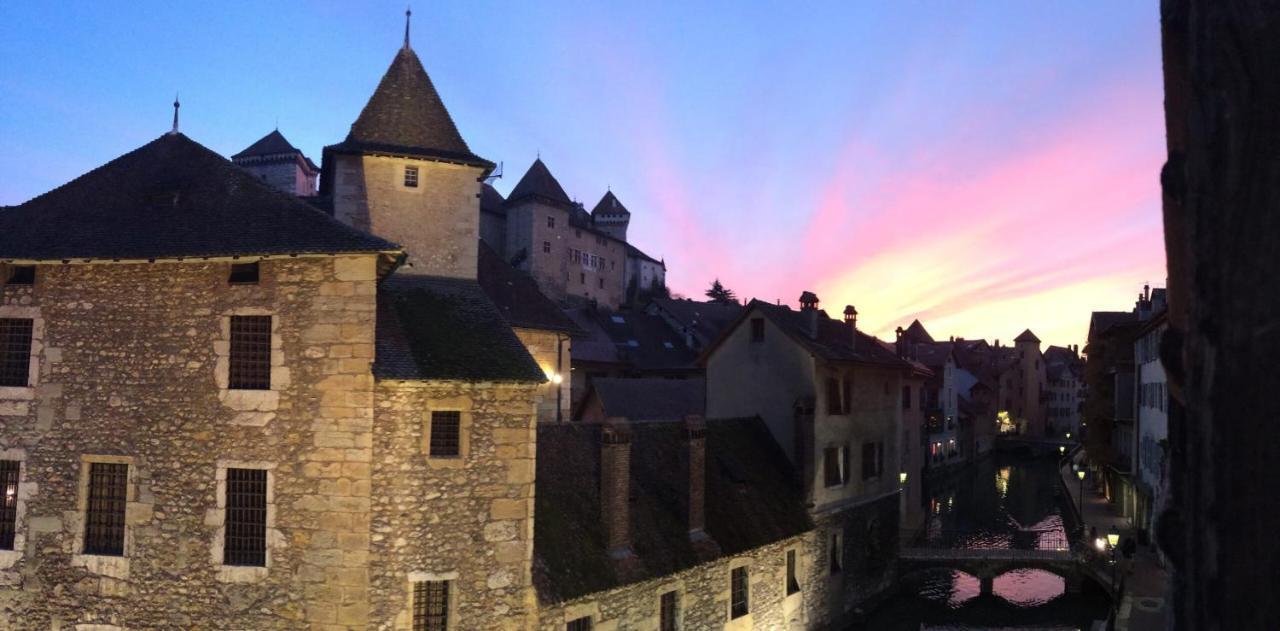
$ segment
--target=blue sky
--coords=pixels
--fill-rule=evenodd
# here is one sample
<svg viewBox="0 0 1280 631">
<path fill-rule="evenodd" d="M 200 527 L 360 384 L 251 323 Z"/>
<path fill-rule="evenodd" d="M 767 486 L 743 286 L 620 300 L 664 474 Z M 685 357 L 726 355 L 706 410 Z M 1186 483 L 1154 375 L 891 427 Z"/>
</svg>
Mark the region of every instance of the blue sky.
<svg viewBox="0 0 1280 631">
<path fill-rule="evenodd" d="M 414 8 L 413 43 L 472 150 L 507 167 L 498 189 L 508 191 L 538 152 L 569 193 L 591 206 L 609 185 L 633 213 L 632 241 L 670 264 L 672 288 L 695 297 L 716 276 L 743 295 L 794 302 L 802 289 L 816 290 L 829 307 L 855 303 L 868 327 L 881 334 L 920 316 L 935 334 L 1009 339 L 1028 326 L 1052 343 L 1079 343 L 1091 309 L 1125 308 L 1143 281 L 1164 284 L 1158 177 L 1164 149 L 1157 2 L 1042 2 L 627 3 L 550 1 L 534 3 L 423 3 Z M 401 43 L 404 4 L 388 2 L 74 2 L 0 4 L 0 200 L 15 205 L 163 134 L 169 125 L 174 92 L 181 92 L 183 132 L 226 156 L 243 148 L 275 127 L 317 161 L 321 147 L 341 140 Z"/>
</svg>

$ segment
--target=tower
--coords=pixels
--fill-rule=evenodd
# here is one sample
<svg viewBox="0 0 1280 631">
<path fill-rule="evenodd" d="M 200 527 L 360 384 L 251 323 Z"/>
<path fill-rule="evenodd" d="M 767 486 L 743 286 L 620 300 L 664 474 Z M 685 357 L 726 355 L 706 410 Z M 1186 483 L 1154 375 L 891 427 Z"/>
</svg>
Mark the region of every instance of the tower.
<svg viewBox="0 0 1280 631">
<path fill-rule="evenodd" d="M 475 279 L 479 233 L 479 201 L 482 179 L 494 168 L 494 164 L 470 152 L 418 57 L 409 44 L 407 23 L 405 41 L 343 142 L 323 148 L 321 194 L 332 197 L 335 219 L 403 245 L 407 252 L 407 273 Z"/>
<path fill-rule="evenodd" d="M 1023 417 L 1027 422 L 1030 434 L 1034 436 L 1044 436 L 1046 431 L 1047 406 L 1043 396 L 1046 383 L 1046 372 L 1040 348 L 1041 341 L 1028 329 L 1015 338 L 1015 350 L 1022 382 L 1021 395 L 1021 409 Z"/>
<path fill-rule="evenodd" d="M 319 175 L 319 170 L 314 163 L 288 141 L 277 129 L 252 144 L 248 148 L 232 156 L 232 161 L 274 188 L 293 195 L 305 197 L 315 195 L 317 179 Z"/>
<path fill-rule="evenodd" d="M 626 241 L 626 234 L 630 218 L 629 211 L 610 190 L 604 195 L 591 212 L 593 222 L 597 229 L 608 234 L 621 241 Z"/>
</svg>

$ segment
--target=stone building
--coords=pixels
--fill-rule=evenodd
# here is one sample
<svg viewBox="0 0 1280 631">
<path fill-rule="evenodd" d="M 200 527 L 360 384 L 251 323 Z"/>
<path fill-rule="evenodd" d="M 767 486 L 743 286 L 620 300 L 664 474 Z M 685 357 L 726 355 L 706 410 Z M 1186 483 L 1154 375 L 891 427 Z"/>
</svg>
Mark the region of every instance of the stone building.
<svg viewBox="0 0 1280 631">
<path fill-rule="evenodd" d="M 1084 383 L 1084 363 L 1079 356 L 1079 346 L 1063 347 L 1050 345 L 1042 356 L 1046 367 L 1046 390 L 1048 394 L 1047 422 L 1050 433 L 1055 436 L 1065 436 L 1068 432 L 1073 436 L 1079 436 L 1080 428 L 1080 409 L 1083 401 Z"/>
<path fill-rule="evenodd" d="M 614 309 L 639 295 L 638 291 L 665 285 L 665 265 L 625 241 L 631 214 L 610 190 L 590 213 L 571 199 L 542 160 L 538 157 L 499 206 L 500 193 L 484 192 L 481 216 L 484 239 L 507 261 L 533 278 L 544 293 L 558 302 L 569 304 L 593 303 Z"/>
<path fill-rule="evenodd" d="M 716 419 L 758 415 L 800 476 L 802 490 L 829 565 L 840 575 L 832 589 L 832 606 L 851 607 L 887 586 L 897 540 L 901 467 L 899 441 L 902 418 L 901 392 L 914 367 L 880 345 L 876 339 L 857 330 L 855 309 L 846 306 L 844 322 L 833 320 L 818 308 L 818 298 L 810 292 L 802 293 L 800 310 L 753 300 L 734 323 L 702 355 L 706 370 L 708 415 Z M 844 561 L 860 554 L 857 565 Z"/>
<path fill-rule="evenodd" d="M 232 161 L 277 190 L 301 197 L 316 196 L 319 168 L 299 150 L 295 147 L 276 129 L 240 152 L 230 157 Z"/>
</svg>

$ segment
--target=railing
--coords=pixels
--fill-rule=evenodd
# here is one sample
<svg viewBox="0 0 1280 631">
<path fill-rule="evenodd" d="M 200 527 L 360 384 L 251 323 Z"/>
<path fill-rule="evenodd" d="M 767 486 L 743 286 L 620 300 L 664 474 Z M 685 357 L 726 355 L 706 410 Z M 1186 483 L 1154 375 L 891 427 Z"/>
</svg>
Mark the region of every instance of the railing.
<svg viewBox="0 0 1280 631">
<path fill-rule="evenodd" d="M 900 548 L 917 552 L 954 553 L 956 557 L 973 558 L 987 556 L 1004 558 L 1019 556 L 1013 553 L 1035 553 L 1025 556 L 1038 558 L 1051 556 L 1043 553 L 1052 553 L 1055 558 L 1071 552 L 1071 539 L 1062 530 L 1046 530 L 1042 531 L 1026 530 L 1002 533 L 937 529 L 926 528 L 919 530 L 903 531 L 900 535 Z"/>
</svg>

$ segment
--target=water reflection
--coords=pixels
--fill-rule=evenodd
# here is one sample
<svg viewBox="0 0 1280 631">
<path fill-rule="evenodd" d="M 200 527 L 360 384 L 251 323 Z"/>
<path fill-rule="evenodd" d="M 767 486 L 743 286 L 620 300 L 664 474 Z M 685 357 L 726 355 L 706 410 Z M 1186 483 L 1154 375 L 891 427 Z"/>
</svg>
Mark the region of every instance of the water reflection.
<svg viewBox="0 0 1280 631">
<path fill-rule="evenodd" d="M 992 583 L 992 594 L 982 595 L 979 578 L 958 571 L 934 570 L 903 577 L 901 593 L 875 609 L 864 628 L 921 631 L 1027 629 L 1087 629 L 1093 620 L 1105 618 L 1110 605 L 1104 592 L 1088 583 L 1081 593 L 1065 593 L 1065 579 L 1043 570 L 1021 569 L 1000 574 Z M 1056 465 L 1053 459 L 996 458 L 986 459 L 941 482 L 926 483 L 921 507 L 926 521 L 921 536 L 931 544 L 971 549 L 1002 548 L 1037 549 L 1062 549 L 1067 543 L 1055 490 Z"/>
</svg>

